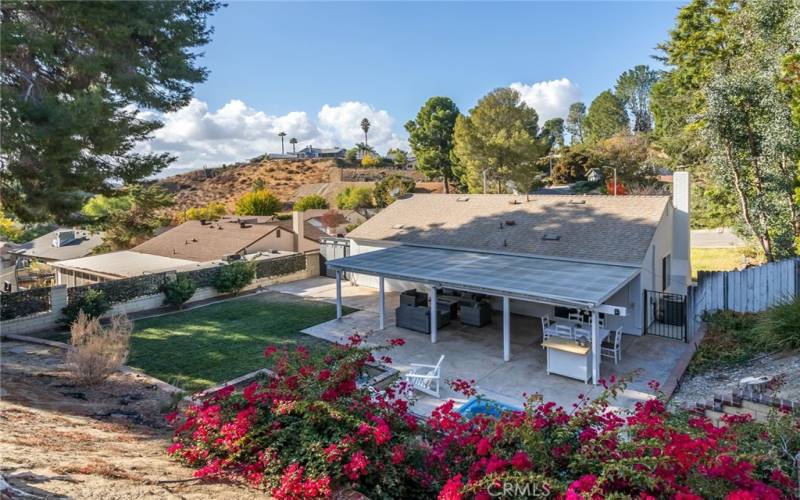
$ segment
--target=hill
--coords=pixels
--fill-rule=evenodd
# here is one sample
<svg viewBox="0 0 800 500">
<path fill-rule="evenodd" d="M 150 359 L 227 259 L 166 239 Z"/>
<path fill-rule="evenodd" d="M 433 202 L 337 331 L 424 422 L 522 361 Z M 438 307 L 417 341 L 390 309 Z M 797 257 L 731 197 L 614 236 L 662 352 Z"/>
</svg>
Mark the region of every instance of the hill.
<svg viewBox="0 0 800 500">
<path fill-rule="evenodd" d="M 176 203 L 171 212 L 178 213 L 192 207 L 200 207 L 212 202 L 224 203 L 229 213 L 233 213 L 235 202 L 240 196 L 251 190 L 255 182 L 259 180 L 281 200 L 286 203 L 293 202 L 295 193 L 301 186 L 308 186 L 308 194 L 319 191 L 319 186 L 333 184 L 335 188 L 326 188 L 325 196 L 332 189 L 332 193 L 338 192 L 340 187 L 351 184 L 373 183 L 390 173 L 399 173 L 412 178 L 419 183 L 423 178 L 418 172 L 409 170 L 348 168 L 344 167 L 334 159 L 299 159 L 295 160 L 258 158 L 247 162 L 194 171 L 165 178 L 158 181 L 160 185 L 173 194 Z M 435 191 L 436 183 L 421 183 L 420 188 L 425 192 Z"/>
</svg>

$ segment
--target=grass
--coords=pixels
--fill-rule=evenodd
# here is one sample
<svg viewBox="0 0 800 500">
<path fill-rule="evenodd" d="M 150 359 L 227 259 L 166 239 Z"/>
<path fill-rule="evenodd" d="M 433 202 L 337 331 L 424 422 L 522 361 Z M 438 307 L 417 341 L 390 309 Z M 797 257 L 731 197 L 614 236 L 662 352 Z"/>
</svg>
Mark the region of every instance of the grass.
<svg viewBox="0 0 800 500">
<path fill-rule="evenodd" d="M 693 278 L 697 279 L 697 271 L 730 271 L 741 267 L 746 263 L 756 264 L 761 263 L 762 259 L 754 254 L 753 250 L 745 247 L 734 247 L 730 248 L 691 248 L 691 260 L 692 264 Z"/>
<path fill-rule="evenodd" d="M 130 355 L 126 365 L 141 369 L 148 374 L 192 392 L 204 389 L 264 367 L 269 367 L 269 362 L 263 356 L 263 349 L 269 345 L 288 347 L 303 345 L 313 348 L 326 342 L 299 332 L 304 329 L 335 318 L 335 305 L 311 301 L 276 293 L 267 293 L 255 296 L 232 300 L 182 312 L 134 321 Z M 69 341 L 68 334 L 61 334 L 58 340 Z M 354 311 L 345 307 L 343 313 Z"/>
</svg>

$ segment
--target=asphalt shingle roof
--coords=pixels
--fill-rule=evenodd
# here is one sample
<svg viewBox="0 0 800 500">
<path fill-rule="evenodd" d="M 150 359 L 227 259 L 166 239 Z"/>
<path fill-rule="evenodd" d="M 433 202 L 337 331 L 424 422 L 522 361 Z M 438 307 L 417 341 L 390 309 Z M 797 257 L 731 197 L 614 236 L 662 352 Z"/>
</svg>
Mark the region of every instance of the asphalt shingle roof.
<svg viewBox="0 0 800 500">
<path fill-rule="evenodd" d="M 396 201 L 347 235 L 353 239 L 386 240 L 409 244 L 554 257 L 578 260 L 640 264 L 645 256 L 656 229 L 670 202 L 669 196 L 563 196 L 555 195 L 533 196 L 458 194 L 415 194 Z M 552 235 L 556 240 L 545 239 L 545 235 Z"/>
</svg>

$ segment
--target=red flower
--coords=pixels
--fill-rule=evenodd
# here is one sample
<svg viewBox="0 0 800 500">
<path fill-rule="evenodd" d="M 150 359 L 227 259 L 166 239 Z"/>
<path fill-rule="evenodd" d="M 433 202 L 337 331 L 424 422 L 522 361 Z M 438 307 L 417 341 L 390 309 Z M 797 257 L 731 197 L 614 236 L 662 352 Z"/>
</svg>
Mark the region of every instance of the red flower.
<svg viewBox="0 0 800 500">
<path fill-rule="evenodd" d="M 325 458 L 328 463 L 332 463 L 339 460 L 341 457 L 342 453 L 336 444 L 331 444 L 323 450 L 324 454 L 325 454 Z"/>
<path fill-rule="evenodd" d="M 326 380 L 330 377 L 331 373 L 331 371 L 327 369 L 324 369 L 319 372 L 317 379 L 318 381 L 322 382 Z"/>
<path fill-rule="evenodd" d="M 370 461 L 366 457 L 363 451 L 359 450 L 351 456 L 350 461 L 344 466 L 343 470 L 345 474 L 350 480 L 355 481 L 362 475 L 366 474 L 366 469 Z"/>
<path fill-rule="evenodd" d="M 393 465 L 397 465 L 401 463 L 405 458 L 405 451 L 401 445 L 395 445 L 392 449 L 392 454 L 391 461 Z"/>
<path fill-rule="evenodd" d="M 478 443 L 476 448 L 476 452 L 479 456 L 483 456 L 487 455 L 491 447 L 490 443 L 486 438 L 482 438 Z"/>
<path fill-rule="evenodd" d="M 404 339 L 402 338 L 395 338 L 389 340 L 389 344 L 392 346 L 402 346 L 406 343 Z"/>
<path fill-rule="evenodd" d="M 268 358 L 277 351 L 277 347 L 273 346 L 270 346 L 266 347 L 263 354 L 265 358 Z"/>
<path fill-rule="evenodd" d="M 520 451 L 513 456 L 511 460 L 511 464 L 513 468 L 520 471 L 524 471 L 528 470 L 533 466 L 528 456 L 525 452 Z"/>
<path fill-rule="evenodd" d="M 726 500 L 757 500 L 760 498 L 756 494 L 743 490 L 737 490 L 731 492 L 726 496 Z"/>
<path fill-rule="evenodd" d="M 460 474 L 450 478 L 440 492 L 438 496 L 438 500 L 462 500 L 463 498 L 461 493 L 462 483 L 462 475 Z"/>
<path fill-rule="evenodd" d="M 167 452 L 170 456 L 174 454 L 178 451 L 182 449 L 183 449 L 184 445 L 181 443 L 174 443 L 168 448 Z"/>
</svg>

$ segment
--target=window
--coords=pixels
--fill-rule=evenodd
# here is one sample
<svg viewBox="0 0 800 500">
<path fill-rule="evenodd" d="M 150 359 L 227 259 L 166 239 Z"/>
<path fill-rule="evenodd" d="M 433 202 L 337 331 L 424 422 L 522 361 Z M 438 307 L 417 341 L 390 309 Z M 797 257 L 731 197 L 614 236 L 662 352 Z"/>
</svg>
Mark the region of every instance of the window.
<svg viewBox="0 0 800 500">
<path fill-rule="evenodd" d="M 671 259 L 670 255 L 667 255 L 662 258 L 662 291 L 667 289 L 669 287 L 670 283 L 671 263 Z"/>
<path fill-rule="evenodd" d="M 279 238 L 281 237 L 281 230 L 279 229 L 277 229 L 276 233 L 276 237 Z"/>
</svg>

